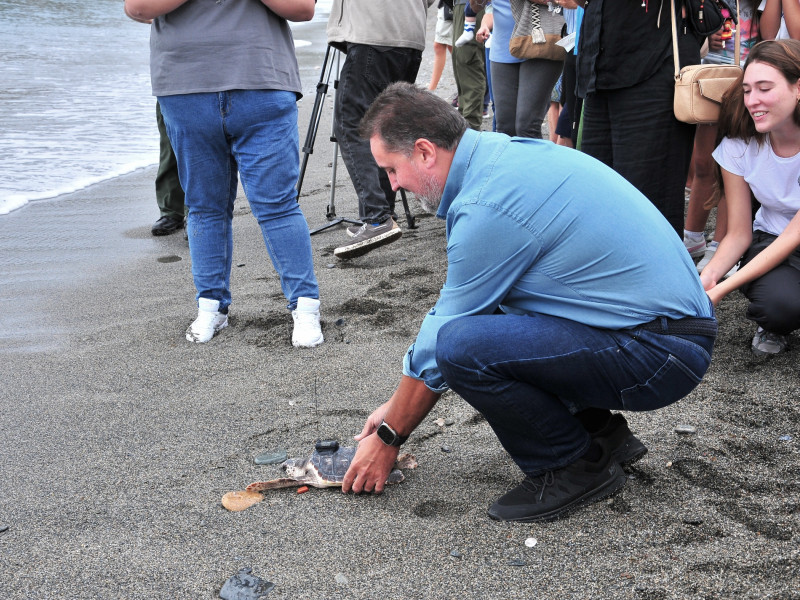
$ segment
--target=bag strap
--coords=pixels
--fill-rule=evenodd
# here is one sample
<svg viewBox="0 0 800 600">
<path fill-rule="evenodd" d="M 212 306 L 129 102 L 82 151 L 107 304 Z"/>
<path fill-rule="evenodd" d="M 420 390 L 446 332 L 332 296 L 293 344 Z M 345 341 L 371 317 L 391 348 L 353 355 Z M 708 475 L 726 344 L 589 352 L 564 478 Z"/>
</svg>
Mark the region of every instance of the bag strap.
<svg viewBox="0 0 800 600">
<path fill-rule="evenodd" d="M 678 44 L 677 29 L 675 12 L 675 0 L 671 0 L 671 15 L 672 37 L 673 48 L 674 70 L 674 78 L 678 80 L 680 73 Z M 740 26 L 738 22 L 739 18 L 739 0 L 736 0 L 736 11 L 737 25 L 735 33 L 735 65 L 740 67 Z"/>
</svg>

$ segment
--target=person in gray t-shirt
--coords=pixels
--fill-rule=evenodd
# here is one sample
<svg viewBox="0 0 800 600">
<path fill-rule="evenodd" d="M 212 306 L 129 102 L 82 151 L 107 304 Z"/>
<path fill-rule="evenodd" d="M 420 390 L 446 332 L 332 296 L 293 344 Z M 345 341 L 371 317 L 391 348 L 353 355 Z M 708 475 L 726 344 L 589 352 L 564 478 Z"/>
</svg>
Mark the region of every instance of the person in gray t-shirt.
<svg viewBox="0 0 800 600">
<path fill-rule="evenodd" d="M 197 289 L 198 317 L 185 332 L 188 341 L 205 343 L 228 324 L 228 308 L 231 303 L 232 217 L 239 176 L 251 208 L 260 225 L 269 255 L 280 276 L 282 289 L 294 318 L 293 346 L 312 347 L 322 343 L 317 280 L 314 274 L 309 231 L 297 201 L 295 185 L 299 174 L 299 143 L 296 102 L 301 95 L 299 72 L 288 20 L 307 21 L 314 16 L 314 0 L 125 0 L 125 14 L 137 20 L 151 20 L 151 75 L 153 94 L 157 97 L 177 160 L 188 212 L 187 225 L 194 282 Z"/>
</svg>

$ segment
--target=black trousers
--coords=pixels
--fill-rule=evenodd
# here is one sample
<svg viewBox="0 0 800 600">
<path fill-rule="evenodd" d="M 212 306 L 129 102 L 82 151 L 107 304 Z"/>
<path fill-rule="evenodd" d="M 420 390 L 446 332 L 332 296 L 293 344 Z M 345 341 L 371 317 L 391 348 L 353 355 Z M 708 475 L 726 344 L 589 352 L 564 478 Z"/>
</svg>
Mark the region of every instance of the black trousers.
<svg viewBox="0 0 800 600">
<path fill-rule="evenodd" d="M 381 47 L 357 44 L 347 44 L 347 57 L 341 70 L 334 104 L 334 133 L 340 148 L 342 157 L 358 197 L 360 220 L 373 223 L 386 221 L 394 212 L 395 193 L 385 172 L 379 168 L 371 153 L 369 141 L 361 138 L 358 133 L 359 123 L 374 99 L 391 83 L 398 81 L 414 83 L 421 63 L 421 51 L 409 48 Z"/>
<path fill-rule="evenodd" d="M 674 67 L 671 55 L 657 73 L 647 80 L 630 87 L 612 90 L 602 90 L 588 94 L 584 102 L 582 146 L 581 150 L 609 165 L 643 193 L 661 212 L 681 237 L 683 233 L 685 200 L 684 191 L 692 152 L 695 127 L 678 121 L 673 114 L 674 80 Z"/>
<path fill-rule="evenodd" d="M 745 316 L 771 333 L 786 335 L 800 328 L 800 248 L 791 254 L 788 259 L 761 277 L 740 288 L 750 302 Z M 741 265 L 744 266 L 776 239 L 776 236 L 756 230 L 753 235 L 753 242 L 743 257 Z"/>
</svg>

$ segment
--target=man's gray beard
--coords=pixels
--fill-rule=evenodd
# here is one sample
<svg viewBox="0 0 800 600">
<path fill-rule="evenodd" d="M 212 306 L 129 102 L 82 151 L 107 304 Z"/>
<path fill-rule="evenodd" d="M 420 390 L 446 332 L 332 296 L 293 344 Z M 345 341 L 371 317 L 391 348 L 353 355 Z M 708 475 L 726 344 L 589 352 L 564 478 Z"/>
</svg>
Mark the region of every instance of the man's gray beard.
<svg viewBox="0 0 800 600">
<path fill-rule="evenodd" d="M 421 175 L 422 185 L 422 189 L 414 194 L 420 203 L 424 211 L 432 214 L 436 214 L 442 198 L 443 188 L 434 176 Z"/>
</svg>

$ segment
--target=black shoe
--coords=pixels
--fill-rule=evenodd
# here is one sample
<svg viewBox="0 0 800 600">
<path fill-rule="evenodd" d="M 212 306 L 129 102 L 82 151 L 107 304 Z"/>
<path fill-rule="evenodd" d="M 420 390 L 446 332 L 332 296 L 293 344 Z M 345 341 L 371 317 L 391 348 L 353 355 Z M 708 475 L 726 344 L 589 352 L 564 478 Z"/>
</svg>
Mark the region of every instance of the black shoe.
<svg viewBox="0 0 800 600">
<path fill-rule="evenodd" d="M 615 413 L 604 427 L 595 433 L 591 433 L 592 439 L 609 449 L 613 457 L 620 465 L 627 467 L 641 459 L 648 451 L 647 447 L 637 438 L 631 432 L 623 415 Z"/>
<path fill-rule="evenodd" d="M 157 236 L 162 236 L 171 234 L 178 230 L 183 228 L 184 225 L 183 218 L 171 216 L 162 217 L 152 226 L 151 231 L 152 235 Z"/>
<path fill-rule="evenodd" d="M 596 463 L 582 458 L 564 468 L 534 477 L 528 477 L 518 486 L 508 492 L 492 504 L 488 512 L 490 517 L 497 520 L 530 522 L 554 520 L 583 505 L 597 501 L 614 493 L 624 486 L 627 480 L 625 473 L 606 448 L 602 448 L 601 458 Z"/>
</svg>

